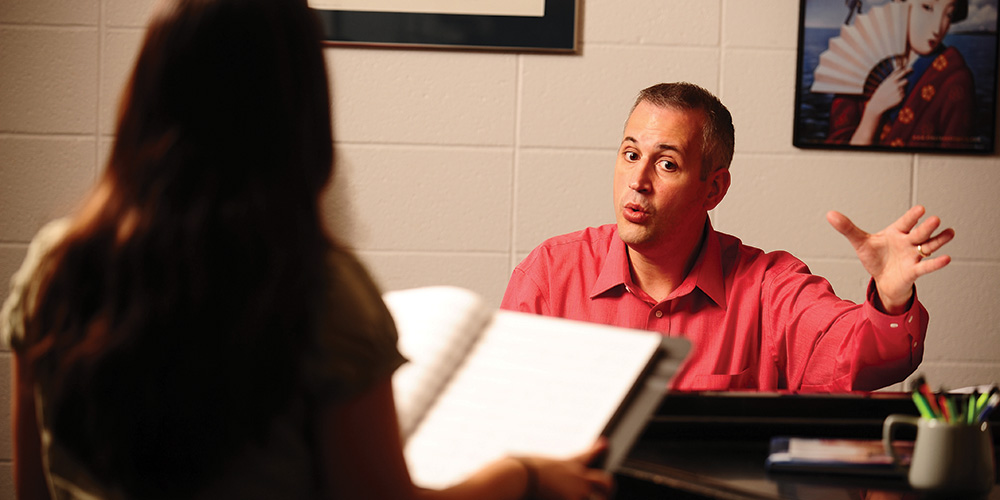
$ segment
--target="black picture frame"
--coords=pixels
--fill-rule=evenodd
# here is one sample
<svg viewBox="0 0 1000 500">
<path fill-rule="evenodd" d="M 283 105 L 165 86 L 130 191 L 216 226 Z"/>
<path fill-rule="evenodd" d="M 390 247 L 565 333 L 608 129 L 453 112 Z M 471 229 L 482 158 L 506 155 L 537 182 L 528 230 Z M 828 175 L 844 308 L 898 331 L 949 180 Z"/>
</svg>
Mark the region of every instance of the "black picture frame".
<svg viewBox="0 0 1000 500">
<path fill-rule="evenodd" d="M 473 15 L 399 12 L 378 12 L 316 9 L 323 27 L 325 41 L 328 45 L 439 48 L 483 50 L 557 52 L 573 53 L 578 50 L 577 33 L 579 0 L 545 0 L 544 16 Z"/>
<path fill-rule="evenodd" d="M 842 43 L 861 31 L 881 31 L 871 26 L 886 26 L 871 21 L 892 16 L 889 11 L 920 4 L 914 1 L 904 2 L 889 0 L 800 0 L 793 136 L 793 146 L 806 149 L 991 154 L 995 152 L 997 87 L 997 0 L 968 0 L 967 18 L 953 23 L 940 45 L 921 61 L 913 64 L 927 68 L 915 82 L 909 84 L 903 101 L 881 114 L 870 143 L 857 145 L 850 142 L 868 102 L 869 97 L 881 77 L 875 68 L 869 71 L 865 93 L 855 94 L 829 90 L 836 85 L 828 83 L 847 76 L 862 57 L 846 57 L 844 53 L 857 54 L 844 47 L 857 48 L 860 42 Z M 908 51 L 909 17 L 900 22 L 906 31 L 902 42 Z M 970 79 L 962 75 L 970 75 L 974 91 L 962 83 Z M 891 66 L 882 69 L 883 76 L 891 71 Z M 992 10 L 993 16 L 976 17 Z M 856 40 L 870 40 L 867 35 Z M 816 72 L 821 65 L 825 71 Z"/>
</svg>

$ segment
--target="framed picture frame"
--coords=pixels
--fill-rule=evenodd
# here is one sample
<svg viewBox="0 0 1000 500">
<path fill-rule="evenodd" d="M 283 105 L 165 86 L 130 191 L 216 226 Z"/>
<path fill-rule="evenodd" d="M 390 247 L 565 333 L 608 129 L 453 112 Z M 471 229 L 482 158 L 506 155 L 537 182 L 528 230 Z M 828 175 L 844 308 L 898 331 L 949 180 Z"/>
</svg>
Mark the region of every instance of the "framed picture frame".
<svg viewBox="0 0 1000 500">
<path fill-rule="evenodd" d="M 910 0 L 800 0 L 793 145 L 800 148 L 837 149 L 884 151 L 991 154 L 995 151 L 997 86 L 997 0 L 950 0 L 922 1 Z"/>
<path fill-rule="evenodd" d="M 577 51 L 577 41 L 579 0 L 481 0 L 474 2 L 461 0 L 310 0 L 310 6 L 317 11 L 323 26 L 325 42 L 330 45 L 465 49 L 478 50 L 557 52 L 573 53 Z"/>
</svg>

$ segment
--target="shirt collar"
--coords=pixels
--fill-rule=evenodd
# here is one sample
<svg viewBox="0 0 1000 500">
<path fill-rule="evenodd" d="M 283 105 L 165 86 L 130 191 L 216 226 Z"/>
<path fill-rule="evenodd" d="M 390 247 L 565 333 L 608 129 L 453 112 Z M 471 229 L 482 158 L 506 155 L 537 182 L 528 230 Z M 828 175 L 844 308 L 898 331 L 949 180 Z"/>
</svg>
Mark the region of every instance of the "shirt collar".
<svg viewBox="0 0 1000 500">
<path fill-rule="evenodd" d="M 709 219 L 707 220 L 704 239 L 694 265 L 679 287 L 673 291 L 666 300 L 670 300 L 687 294 L 698 288 L 709 298 L 724 309 L 727 305 L 722 267 L 721 249 L 718 234 L 714 230 Z M 590 298 L 593 299 L 617 287 L 627 287 L 636 288 L 631 276 L 626 244 L 618 237 L 616 227 L 604 264 L 590 293 Z"/>
<path fill-rule="evenodd" d="M 615 227 L 608 252 L 601 270 L 590 293 L 591 300 L 617 287 L 623 286 L 628 287 L 633 285 L 629 267 L 626 244 L 618 236 L 617 227 Z"/>
</svg>

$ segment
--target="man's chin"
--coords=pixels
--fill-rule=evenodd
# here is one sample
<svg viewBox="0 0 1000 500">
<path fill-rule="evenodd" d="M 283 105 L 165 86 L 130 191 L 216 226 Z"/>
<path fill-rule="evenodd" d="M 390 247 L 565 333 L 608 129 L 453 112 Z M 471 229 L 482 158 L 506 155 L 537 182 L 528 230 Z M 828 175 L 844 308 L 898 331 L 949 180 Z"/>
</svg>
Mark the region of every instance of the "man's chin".
<svg viewBox="0 0 1000 500">
<path fill-rule="evenodd" d="M 617 224 L 618 234 L 622 241 L 631 247 L 640 247 L 646 244 L 650 241 L 652 236 L 650 228 L 646 226 L 633 223 L 627 221 L 619 220 Z"/>
</svg>

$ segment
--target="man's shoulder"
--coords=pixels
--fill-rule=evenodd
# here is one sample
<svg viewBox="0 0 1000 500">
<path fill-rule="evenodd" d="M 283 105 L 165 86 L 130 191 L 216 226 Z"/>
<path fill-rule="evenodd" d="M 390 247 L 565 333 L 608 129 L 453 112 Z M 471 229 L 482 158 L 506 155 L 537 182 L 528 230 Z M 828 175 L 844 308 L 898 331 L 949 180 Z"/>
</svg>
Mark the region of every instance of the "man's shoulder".
<svg viewBox="0 0 1000 500">
<path fill-rule="evenodd" d="M 731 270 L 733 265 L 744 270 L 751 268 L 760 267 L 766 270 L 786 270 L 790 268 L 797 268 L 805 266 L 803 262 L 788 251 L 782 250 L 767 251 L 760 248 L 743 242 L 740 238 L 726 233 L 715 231 L 714 234 L 718 239 L 723 266 Z"/>
<path fill-rule="evenodd" d="M 584 229 L 548 238 L 539 245 L 536 249 L 570 249 L 574 247 L 599 246 L 607 247 L 617 234 L 617 228 L 615 224 L 606 224 L 595 227 L 588 227 Z"/>
<path fill-rule="evenodd" d="M 523 268 L 536 266 L 545 263 L 561 263 L 587 261 L 602 261 L 607 254 L 612 244 L 617 238 L 617 229 L 615 224 L 607 224 L 595 227 L 590 227 L 580 230 L 548 238 L 532 250 L 519 267 Z"/>
</svg>

